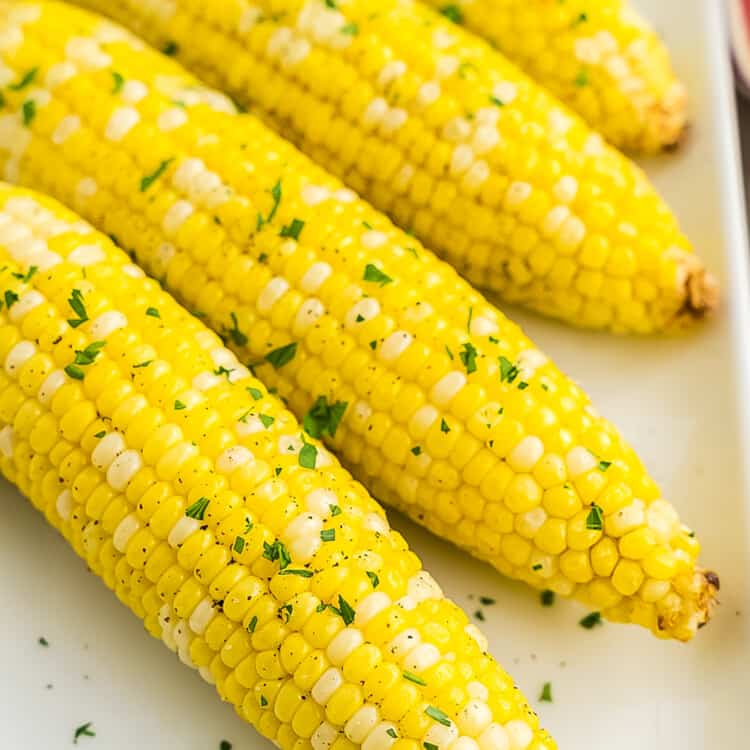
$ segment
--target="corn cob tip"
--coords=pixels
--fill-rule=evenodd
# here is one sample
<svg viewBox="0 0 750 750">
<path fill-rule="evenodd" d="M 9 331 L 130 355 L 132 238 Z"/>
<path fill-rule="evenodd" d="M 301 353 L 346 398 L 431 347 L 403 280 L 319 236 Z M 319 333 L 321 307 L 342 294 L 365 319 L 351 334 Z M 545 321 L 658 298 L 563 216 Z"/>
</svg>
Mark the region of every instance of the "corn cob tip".
<svg viewBox="0 0 750 750">
<path fill-rule="evenodd" d="M 672 638 L 684 642 L 690 641 L 698 631 L 708 624 L 718 603 L 717 595 L 720 589 L 720 578 L 714 571 L 698 570 L 692 578 L 692 582 L 686 585 L 694 590 L 695 595 L 686 597 L 682 607 L 674 612 L 660 615 L 657 620 L 658 635 L 668 638 Z"/>
<path fill-rule="evenodd" d="M 676 82 L 669 90 L 665 96 L 654 101 L 647 119 L 653 128 L 652 137 L 647 140 L 660 145 L 660 150 L 664 152 L 675 152 L 686 142 L 690 127 L 687 111 L 688 100 L 686 87 L 682 83 Z"/>
<path fill-rule="evenodd" d="M 720 293 L 718 280 L 710 273 L 696 256 L 681 252 L 678 260 L 680 285 L 682 291 L 683 303 L 676 313 L 673 327 L 679 328 L 684 327 L 711 314 L 718 305 Z"/>
</svg>

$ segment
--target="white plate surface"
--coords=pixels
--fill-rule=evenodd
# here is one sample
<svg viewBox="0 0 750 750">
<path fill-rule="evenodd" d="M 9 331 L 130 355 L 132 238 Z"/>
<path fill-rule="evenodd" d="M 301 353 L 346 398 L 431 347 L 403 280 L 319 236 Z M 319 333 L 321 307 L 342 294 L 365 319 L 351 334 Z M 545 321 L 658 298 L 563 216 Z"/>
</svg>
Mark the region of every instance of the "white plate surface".
<svg viewBox="0 0 750 750">
<path fill-rule="evenodd" d="M 669 41 L 678 69 L 691 91 L 694 126 L 688 146 L 679 153 L 646 165 L 673 206 L 701 254 L 724 284 L 724 302 L 718 317 L 693 335 L 673 340 L 618 339 L 574 331 L 530 316 L 518 315 L 536 341 L 588 389 L 602 412 L 618 423 L 704 543 L 704 562 L 722 573 L 722 605 L 711 625 L 690 646 L 659 642 L 640 629 L 610 625 L 588 632 L 576 625 L 583 613 L 577 605 L 558 601 L 552 609 L 542 609 L 537 596 L 392 514 L 394 520 L 450 595 L 472 612 L 477 607 L 467 594 L 492 596 L 498 603 L 485 609 L 485 629 L 494 652 L 534 702 L 544 682 L 552 682 L 555 703 L 541 705 L 543 720 L 564 750 L 709 750 L 747 747 L 750 652 L 750 511 L 748 474 L 744 466 L 748 373 L 745 341 L 749 327 L 745 230 L 739 181 L 732 93 L 717 0 L 644 0 L 641 4 Z M 226 738 L 239 750 L 270 748 L 192 671 L 185 668 L 128 613 L 15 490 L 1 484 L 0 563 L 0 747 L 53 750 L 72 747 L 73 728 L 91 720 L 97 737 L 80 739 L 79 747 L 112 750 L 213 750 Z M 41 635 L 50 642 L 46 649 L 36 642 Z"/>
</svg>

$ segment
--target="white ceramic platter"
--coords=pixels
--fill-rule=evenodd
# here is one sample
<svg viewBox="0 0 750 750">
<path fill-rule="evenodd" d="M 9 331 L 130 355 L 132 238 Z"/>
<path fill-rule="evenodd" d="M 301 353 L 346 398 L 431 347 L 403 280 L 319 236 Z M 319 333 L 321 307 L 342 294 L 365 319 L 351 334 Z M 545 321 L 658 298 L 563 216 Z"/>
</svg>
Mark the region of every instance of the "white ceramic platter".
<svg viewBox="0 0 750 750">
<path fill-rule="evenodd" d="M 724 302 L 718 317 L 691 336 L 672 340 L 619 339 L 575 331 L 529 316 L 517 314 L 536 341 L 587 388 L 602 412 L 618 423 L 704 542 L 704 562 L 722 574 L 721 607 L 712 623 L 690 646 L 659 642 L 640 629 L 608 625 L 588 632 L 576 624 L 584 612 L 576 605 L 560 602 L 544 610 L 536 594 L 508 581 L 392 513 L 394 525 L 402 530 L 447 592 L 472 613 L 478 606 L 468 595 L 494 597 L 496 605 L 483 607 L 491 649 L 534 701 L 545 682 L 551 681 L 555 703 L 540 706 L 543 719 L 564 750 L 712 750 L 748 747 L 750 676 L 750 489 L 744 461 L 746 447 L 748 366 L 745 341 L 749 333 L 747 258 L 732 91 L 719 0 L 643 0 L 639 4 L 667 38 L 680 73 L 691 91 L 694 127 L 683 151 L 645 165 L 671 203 L 698 249 L 724 285 Z M 72 747 L 74 727 L 90 721 L 97 737 L 80 739 L 79 747 L 92 750 L 216 750 L 225 738 L 238 750 L 270 748 L 200 678 L 146 632 L 12 487 L 0 484 L 0 748 L 62 749 Z"/>
</svg>

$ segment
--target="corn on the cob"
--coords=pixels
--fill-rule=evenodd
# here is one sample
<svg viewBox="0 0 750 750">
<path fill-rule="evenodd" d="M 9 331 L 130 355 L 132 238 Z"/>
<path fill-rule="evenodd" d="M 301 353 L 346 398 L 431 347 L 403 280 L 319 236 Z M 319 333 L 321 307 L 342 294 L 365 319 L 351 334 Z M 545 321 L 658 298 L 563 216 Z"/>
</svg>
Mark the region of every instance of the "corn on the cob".
<svg viewBox="0 0 750 750">
<path fill-rule="evenodd" d="M 307 153 L 440 254 L 477 286 L 500 293 L 506 299 L 578 325 L 624 332 L 649 332 L 678 327 L 702 315 L 714 304 L 715 287 L 670 212 L 641 171 L 487 45 L 420 4 L 402 0 L 264 0 L 257 2 L 185 0 L 83 0 L 82 4 L 111 15 L 177 56 L 199 75 L 248 105 Z"/>
<path fill-rule="evenodd" d="M 213 334 L 142 273 L 121 250 L 54 202 L 0 183 L 0 284 L 4 301 L 0 321 L 0 467 L 128 607 L 187 664 L 194 667 L 264 735 L 286 750 L 417 750 L 430 744 L 443 750 L 552 750 L 555 746 L 508 677 L 486 653 L 486 641 L 456 605 L 448 601 L 397 532 L 390 529 L 381 509 L 320 444 L 304 437 L 296 420 Z"/>
<path fill-rule="evenodd" d="M 667 49 L 658 35 L 635 11 L 628 0 L 463 0 L 451 4 L 441 0 L 426 0 L 451 20 L 486 38 L 520 67 L 581 115 L 593 127 L 619 148 L 646 153 L 654 153 L 675 147 L 683 136 L 687 123 L 686 91 L 674 73 Z"/>
<path fill-rule="evenodd" d="M 584 395 L 513 325 L 446 265 L 252 117 L 213 111 L 204 101 L 224 107 L 175 65 L 107 22 L 61 4 L 45 2 L 37 18 L 18 27 L 7 24 L 18 15 L 0 12 L 0 34 L 17 27 L 24 37 L 2 59 L 14 82 L 24 81 L 32 70 L 37 85 L 5 87 L 6 113 L 0 117 L 0 167 L 19 181 L 59 196 L 108 233 L 213 327 L 289 404 L 311 434 L 327 438 L 373 494 L 397 506 L 437 534 L 455 542 L 510 576 L 586 601 L 612 619 L 640 623 L 662 636 L 689 639 L 708 617 L 715 579 L 695 568 L 699 546 L 614 427 L 595 413 Z"/>
</svg>

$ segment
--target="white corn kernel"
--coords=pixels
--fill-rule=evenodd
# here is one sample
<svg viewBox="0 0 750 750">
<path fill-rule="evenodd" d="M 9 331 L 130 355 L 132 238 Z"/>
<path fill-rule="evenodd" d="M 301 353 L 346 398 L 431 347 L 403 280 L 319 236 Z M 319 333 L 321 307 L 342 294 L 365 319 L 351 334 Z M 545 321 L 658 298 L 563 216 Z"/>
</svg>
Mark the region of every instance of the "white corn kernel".
<svg viewBox="0 0 750 750">
<path fill-rule="evenodd" d="M 357 628 L 348 627 L 341 631 L 330 641 L 326 650 L 326 654 L 330 662 L 335 666 L 341 666 L 350 654 L 364 642 L 364 638 L 361 631 Z"/>
<path fill-rule="evenodd" d="M 11 348 L 6 357 L 4 363 L 4 368 L 6 373 L 11 376 L 16 376 L 18 371 L 37 351 L 36 346 L 30 341 L 22 340 Z"/>
<path fill-rule="evenodd" d="M 134 476 L 141 468 L 143 464 L 142 458 L 139 452 L 131 449 L 125 451 L 114 459 L 107 471 L 107 480 L 111 487 L 118 491 L 124 490 Z"/>
<path fill-rule="evenodd" d="M 243 446 L 237 445 L 226 449 L 216 458 L 216 470 L 223 474 L 230 474 L 238 468 L 254 460 L 254 455 L 250 450 Z"/>
<path fill-rule="evenodd" d="M 311 696 L 318 704 L 324 706 L 339 687 L 344 684 L 344 677 L 339 669 L 332 667 L 324 672 L 311 689 Z"/>
<path fill-rule="evenodd" d="M 72 513 L 73 505 L 73 500 L 71 492 L 69 490 L 65 490 L 57 496 L 55 505 L 57 513 L 63 521 L 69 521 Z"/>
<path fill-rule="evenodd" d="M 361 744 L 378 723 L 379 719 L 379 713 L 377 708 L 373 705 L 369 704 L 365 704 L 354 714 L 346 724 L 344 728 L 344 732 L 347 738 L 352 742 L 356 744 Z"/>
<path fill-rule="evenodd" d="M 132 537 L 142 526 L 136 515 L 131 513 L 123 518 L 113 532 L 113 545 L 120 553 L 125 553 L 128 543 Z"/>
</svg>

